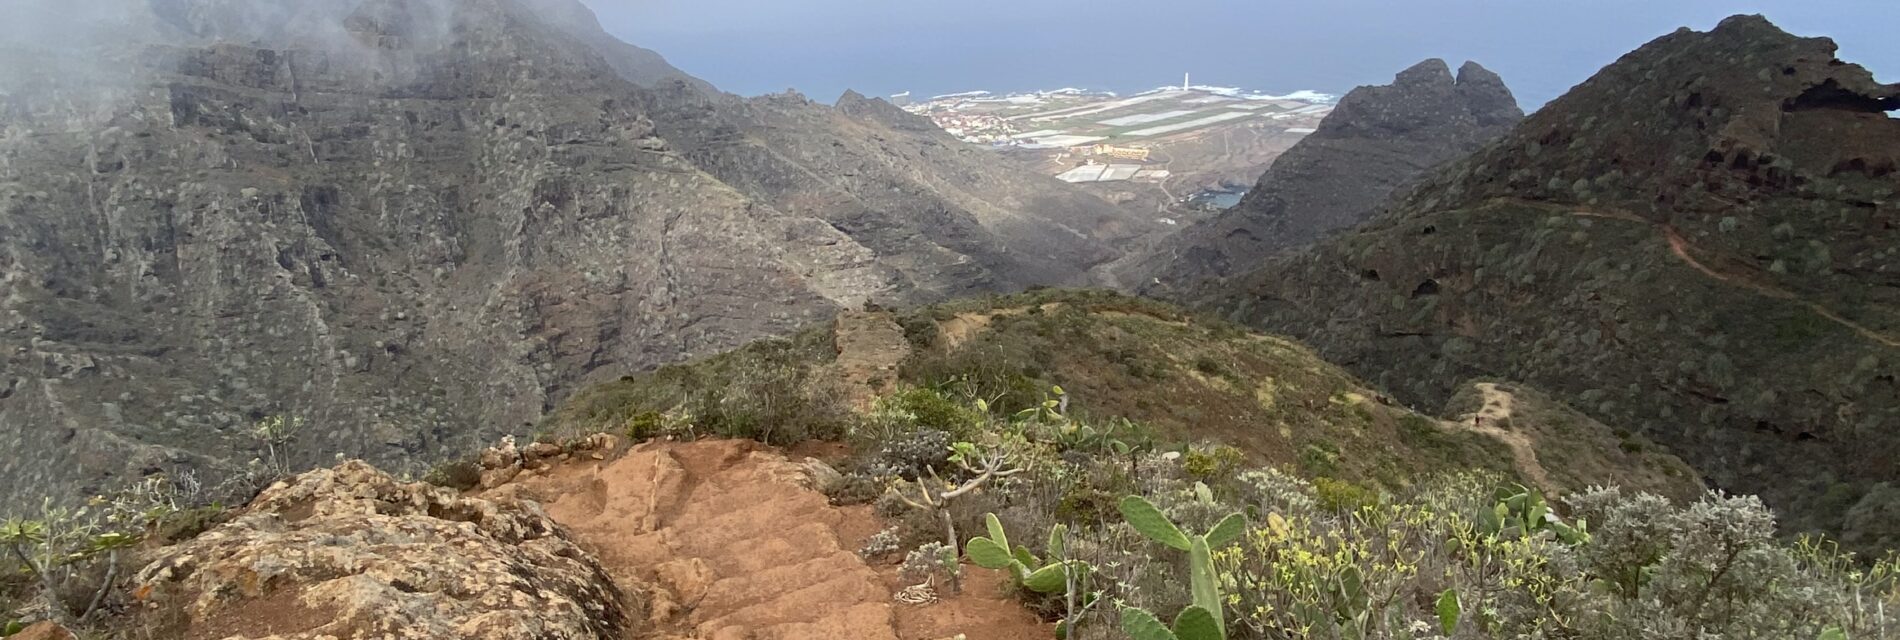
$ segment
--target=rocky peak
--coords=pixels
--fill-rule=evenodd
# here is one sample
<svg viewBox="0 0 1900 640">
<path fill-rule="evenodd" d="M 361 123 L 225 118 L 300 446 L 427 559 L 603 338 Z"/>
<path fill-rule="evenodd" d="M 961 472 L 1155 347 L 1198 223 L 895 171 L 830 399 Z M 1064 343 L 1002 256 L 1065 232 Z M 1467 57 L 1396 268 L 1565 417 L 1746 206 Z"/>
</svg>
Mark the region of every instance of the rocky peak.
<svg viewBox="0 0 1900 640">
<path fill-rule="evenodd" d="M 1474 61 L 1467 61 L 1458 71 L 1456 82 L 1459 93 L 1465 96 L 1465 100 L 1480 127 L 1507 127 L 1515 124 L 1525 116 L 1512 94 L 1499 75 Z"/>
<path fill-rule="evenodd" d="M 808 106 L 814 103 L 801 92 L 791 87 L 782 92 L 765 94 L 752 99 L 756 102 L 763 104 L 794 106 Z"/>
<path fill-rule="evenodd" d="M 1504 89 L 1508 95 L 1508 90 L 1505 86 L 1502 77 L 1475 61 L 1466 61 L 1458 70 L 1455 82 L 1460 86 L 1476 89 Z"/>
<path fill-rule="evenodd" d="M 1831 183 L 1849 175 L 1878 179 L 1900 169 L 1900 122 L 1883 114 L 1900 106 L 1900 86 L 1877 83 L 1867 69 L 1835 59 L 1836 45 L 1829 39 L 1792 36 L 1757 15 L 1729 17 L 1708 33 L 1682 29 L 1644 45 L 1542 109 L 1515 131 L 1414 197 L 1416 202 L 1516 197 L 1583 203 L 1617 203 L 1637 210 L 1692 209 L 1713 215 L 1757 197 L 1796 188 L 1832 191 Z"/>
<path fill-rule="evenodd" d="M 1396 74 L 1395 79 L 1392 86 L 1412 88 L 1439 88 L 1453 86 L 1455 82 L 1448 65 L 1443 59 L 1431 58 L 1420 62 Z"/>
<path fill-rule="evenodd" d="M 853 90 L 847 90 L 837 101 L 834 108 L 841 113 L 850 117 L 874 122 L 897 129 L 920 132 L 933 132 L 939 130 L 929 119 L 906 111 L 881 98 L 869 98 Z"/>
<path fill-rule="evenodd" d="M 1503 133 L 1523 115 L 1501 78 L 1476 63 L 1466 63 L 1455 78 L 1444 60 L 1430 58 L 1397 74 L 1392 85 L 1361 86 L 1347 94 L 1314 132 L 1278 159 L 1236 207 L 1181 230 L 1151 251 L 1125 260 L 1117 269 L 1124 281 L 1140 282 L 1145 293 L 1176 296 L 1197 281 L 1245 272 L 1270 253 L 1312 242 L 1328 232 L 1362 222 L 1396 188 L 1433 167 L 1457 159 Z"/>
<path fill-rule="evenodd" d="M 1524 115 L 1498 75 L 1474 63 L 1466 63 L 1455 78 L 1444 60 L 1434 58 L 1424 61 L 1397 74 L 1392 85 L 1359 86 L 1342 98 L 1335 112 L 1323 121 L 1318 136 L 1384 138 L 1430 136 L 1451 137 L 1470 137 L 1479 128 L 1508 126 Z"/>
</svg>

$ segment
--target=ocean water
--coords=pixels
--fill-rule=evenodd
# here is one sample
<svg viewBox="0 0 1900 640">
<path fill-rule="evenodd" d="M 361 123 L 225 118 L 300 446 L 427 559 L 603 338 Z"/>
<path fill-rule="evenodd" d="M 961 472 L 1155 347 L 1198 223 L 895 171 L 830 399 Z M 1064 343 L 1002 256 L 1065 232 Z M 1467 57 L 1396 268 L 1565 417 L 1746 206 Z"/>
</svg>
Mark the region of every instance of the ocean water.
<svg viewBox="0 0 1900 640">
<path fill-rule="evenodd" d="M 1528 111 L 1555 97 L 1633 48 L 1685 25 L 1703 31 L 1734 12 L 1760 12 L 1798 35 L 1826 35 L 1838 40 L 1842 59 L 1865 65 L 1886 82 L 1900 81 L 1900 39 L 1892 38 L 1892 27 L 1900 22 L 1900 3 L 1893 0 L 1751 0 L 1745 3 L 1600 0 L 1589 2 L 1493 2 L 1477 0 L 1337 0 L 1297 3 L 1238 0 L 975 0 L 946 4 L 852 0 L 582 0 L 598 12 L 608 32 L 667 56 L 674 64 L 727 90 L 749 96 L 795 88 L 816 100 L 831 101 L 848 87 L 876 97 L 909 91 L 918 97 L 982 89 L 1001 94 L 1071 87 L 1128 93 L 1179 83 L 1191 71 L 1194 84 L 1240 87 L 1279 95 L 1304 90 L 1341 94 L 1357 85 L 1389 83 L 1395 73 L 1429 57 L 1445 58 L 1453 67 L 1470 58 L 1501 74 Z"/>
<path fill-rule="evenodd" d="M 1232 191 L 1206 190 L 1193 194 L 1188 198 L 1191 203 L 1210 205 L 1218 209 L 1227 209 L 1237 205 L 1245 195 L 1246 191 Z"/>
</svg>

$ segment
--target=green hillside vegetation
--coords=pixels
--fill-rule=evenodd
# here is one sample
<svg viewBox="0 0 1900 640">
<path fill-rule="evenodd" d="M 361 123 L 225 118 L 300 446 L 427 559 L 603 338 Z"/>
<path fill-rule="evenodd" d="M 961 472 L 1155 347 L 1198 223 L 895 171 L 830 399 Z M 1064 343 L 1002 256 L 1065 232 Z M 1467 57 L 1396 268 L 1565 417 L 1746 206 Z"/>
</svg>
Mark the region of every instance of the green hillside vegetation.
<svg viewBox="0 0 1900 640">
<path fill-rule="evenodd" d="M 1171 443 L 1232 446 L 1249 464 L 1265 464 L 1374 489 L 1398 490 L 1435 471 L 1476 468 L 1516 476 L 1510 450 L 1496 439 L 1449 427 L 1441 420 L 1392 403 L 1387 396 L 1293 342 L 1191 314 L 1165 304 L 1103 292 L 1042 290 L 1023 294 L 957 302 L 894 314 L 912 347 L 893 375 L 906 391 L 892 401 L 907 407 L 967 405 L 981 398 L 996 415 L 1010 415 L 1044 402 L 1053 386 L 1063 388 L 1068 415 L 1095 422 L 1124 420 Z M 785 339 L 764 340 L 726 354 L 630 376 L 580 392 L 553 413 L 542 430 L 558 435 L 606 430 L 650 437 L 669 425 L 699 435 L 754 437 L 785 446 L 807 438 L 854 439 L 868 447 L 860 417 L 836 400 L 839 382 L 827 372 L 838 352 L 827 328 L 812 328 Z M 1618 477 L 1645 478 L 1644 487 L 1691 497 L 1701 488 L 1693 473 L 1666 455 L 1621 456 L 1609 463 L 1594 450 L 1599 442 L 1617 442 L 1608 428 L 1568 412 L 1551 412 L 1564 420 L 1534 432 L 1571 439 L 1570 453 L 1545 460 L 1573 488 Z M 1635 464 L 1642 469 L 1610 469 L 1613 464 Z"/>
<path fill-rule="evenodd" d="M 1214 638 L 1873 638 L 1900 632 L 1886 611 L 1900 604 L 1895 558 L 1857 558 L 1822 538 L 1779 539 L 1773 515 L 1754 498 L 1697 492 L 1694 474 L 1646 441 L 1614 432 L 1528 389 L 1490 382 L 1452 400 L 1447 416 L 1491 412 L 1490 427 L 1529 437 L 1544 472 L 1527 475 L 1506 440 L 1378 401 L 1379 393 L 1292 343 L 1188 315 L 1163 305 L 1101 293 L 1042 291 L 871 317 L 890 322 L 908 348 L 880 386 L 891 390 L 863 407 L 851 407 L 844 377 L 837 329 L 823 326 L 702 360 L 620 379 L 577 394 L 546 422 L 537 440 L 560 445 L 599 429 L 648 438 L 743 437 L 785 445 L 816 439 L 848 442 L 852 452 L 815 486 L 839 504 L 867 504 L 890 525 L 858 553 L 901 566 L 905 582 L 956 592 L 969 564 L 1007 570 L 1015 597 L 1069 638 L 1208 640 Z M 151 526 L 100 528 L 68 513 L 58 522 L 17 521 L 0 528 L 0 541 L 29 557 L 68 558 L 73 594 L 61 598 L 75 623 L 104 637 L 135 637 L 142 621 L 112 595 L 103 614 L 86 615 L 90 593 L 118 593 L 100 586 L 95 549 L 124 550 L 110 562 L 139 567 L 144 550 L 178 537 Z M 17 580 L 6 589 L 17 602 L 36 598 L 34 584 Z M 186 506 L 168 503 L 136 520 L 153 523 Z M 34 531 L 105 532 L 54 540 Z M 5 576 L 32 575 L 25 567 L 8 567 Z"/>
<path fill-rule="evenodd" d="M 1510 396 L 1509 417 L 1485 424 L 1529 436 L 1556 492 L 1528 489 L 1507 445 L 1444 420 L 1383 403 L 1378 393 L 1294 343 L 1188 315 L 1162 304 L 1092 292 L 1042 291 L 896 313 L 912 348 L 895 372 L 897 388 L 863 413 L 850 411 L 829 374 L 840 351 L 823 327 L 712 358 L 614 381 L 578 395 L 545 426 L 551 433 L 615 428 L 639 436 L 748 435 L 786 444 L 802 436 L 846 438 L 854 447 L 824 489 L 840 504 L 869 503 L 892 524 L 860 553 L 903 563 L 906 580 L 954 589 L 960 566 L 947 556 L 1011 571 L 1021 600 L 1074 638 L 1763 638 L 1877 637 L 1900 629 L 1880 612 L 1899 601 L 1892 559 L 1859 559 L 1818 538 L 1778 539 L 1773 515 L 1756 499 L 1701 492 L 1694 471 L 1645 440 L 1604 427 L 1534 391 L 1505 383 L 1460 394 L 1445 408 L 1448 417 L 1493 410 L 1501 392 Z M 746 432 L 787 410 L 799 428 Z M 1205 532 L 1205 557 L 1188 543 Z"/>
</svg>

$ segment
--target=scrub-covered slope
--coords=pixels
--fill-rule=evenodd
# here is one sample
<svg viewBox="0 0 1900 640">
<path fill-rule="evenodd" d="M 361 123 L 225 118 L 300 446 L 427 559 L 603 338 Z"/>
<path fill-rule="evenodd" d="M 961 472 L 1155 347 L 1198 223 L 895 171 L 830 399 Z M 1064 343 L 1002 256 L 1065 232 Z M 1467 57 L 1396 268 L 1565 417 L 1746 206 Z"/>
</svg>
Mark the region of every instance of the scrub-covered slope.
<svg viewBox="0 0 1900 640">
<path fill-rule="evenodd" d="M 854 313 L 786 340 L 767 340 L 720 356 L 623 378 L 579 392 L 542 424 L 545 432 L 646 431 L 682 420 L 696 425 L 696 433 L 760 437 L 786 443 L 808 436 L 847 437 L 856 422 L 839 398 L 856 397 L 856 386 L 873 382 L 887 405 L 910 411 L 920 406 L 983 399 L 996 415 L 1006 416 L 1061 395 L 1069 409 L 1099 421 L 1128 419 L 1166 441 L 1219 443 L 1233 446 L 1253 460 L 1321 477 L 1396 489 L 1437 473 L 1473 468 L 1493 469 L 1560 494 L 1595 484 L 1615 484 L 1689 499 L 1700 490 L 1696 472 L 1653 445 L 1578 415 L 1532 390 L 1512 388 L 1504 394 L 1518 398 L 1517 417 L 1470 428 L 1474 408 L 1454 403 L 1442 415 L 1408 408 L 1293 341 L 1195 317 L 1168 305 L 1103 293 L 1047 291 L 943 304 L 902 313 Z M 909 337 L 907 349 L 863 339 L 863 326 L 880 322 Z M 1529 456 L 1512 450 L 1515 444 L 1529 445 Z M 863 362 L 891 363 L 882 367 L 858 367 Z"/>
<path fill-rule="evenodd" d="M 1372 224 L 1303 252 L 1274 258 L 1211 301 L 1239 320 L 1306 340 L 1321 353 L 1414 402 L 1441 402 L 1471 376 L 1494 375 L 1531 384 L 1597 418 L 1666 443 L 1725 489 L 1762 494 L 1800 529 L 1844 530 L 1849 543 L 1876 544 L 1900 539 L 1892 489 L 1900 441 L 1900 290 L 1900 122 L 1883 112 L 1900 108 L 1900 87 L 1880 84 L 1863 68 L 1836 60 L 1831 40 L 1790 36 L 1758 17 L 1735 17 L 1706 33 L 1679 30 L 1629 54 L 1470 158 L 1437 172 Z"/>
</svg>

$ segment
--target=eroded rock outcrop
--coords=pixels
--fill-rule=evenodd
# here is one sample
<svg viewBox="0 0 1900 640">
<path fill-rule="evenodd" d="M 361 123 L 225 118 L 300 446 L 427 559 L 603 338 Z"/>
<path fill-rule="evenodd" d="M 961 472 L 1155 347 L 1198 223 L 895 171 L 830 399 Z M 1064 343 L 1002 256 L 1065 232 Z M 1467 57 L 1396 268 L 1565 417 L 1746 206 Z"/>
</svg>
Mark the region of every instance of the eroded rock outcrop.
<svg viewBox="0 0 1900 640">
<path fill-rule="evenodd" d="M 1435 171 L 1370 224 L 1301 252 L 1279 256 L 1231 283 L 1212 302 L 1240 320 L 1298 337 L 1411 402 L 1442 403 L 1457 380 L 1489 375 L 1524 381 L 1608 424 L 1643 434 L 1671 448 L 1723 489 L 1763 495 L 1793 529 L 1845 532 L 1849 541 L 1892 540 L 1892 520 L 1864 515 L 1883 512 L 1894 494 L 1875 488 L 1900 478 L 1892 462 L 1900 450 L 1900 317 L 1900 121 L 1883 112 L 1900 106 L 1900 85 L 1881 84 L 1865 69 L 1836 59 L 1833 41 L 1788 35 L 1758 16 L 1737 16 L 1708 32 L 1682 30 L 1644 45 L 1531 116 L 1509 134 L 1463 160 Z"/>
<path fill-rule="evenodd" d="M 464 498 L 451 490 L 418 483 L 402 483 L 360 461 L 293 477 L 264 491 L 242 515 L 188 542 L 165 549 L 139 575 L 139 594 L 154 608 L 179 614 L 153 618 L 173 621 L 175 637 L 317 639 L 322 638 L 462 638 L 496 640 L 623 638 L 633 621 L 644 620 L 643 606 L 618 589 L 599 563 L 534 503 L 508 497 Z"/>
<path fill-rule="evenodd" d="M 1249 270 L 1273 252 L 1313 242 L 1328 233 L 1366 221 L 1384 199 L 1403 184 L 1444 163 L 1460 158 L 1510 130 L 1524 115 L 1500 77 L 1474 62 L 1466 62 L 1454 77 L 1444 60 L 1430 59 L 1399 73 L 1391 85 L 1361 86 L 1347 94 L 1314 132 L 1276 160 L 1237 206 L 1181 230 L 1150 251 L 1119 264 L 1122 280 L 1154 295 L 1177 295 L 1200 280 L 1225 277 Z"/>
</svg>

